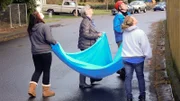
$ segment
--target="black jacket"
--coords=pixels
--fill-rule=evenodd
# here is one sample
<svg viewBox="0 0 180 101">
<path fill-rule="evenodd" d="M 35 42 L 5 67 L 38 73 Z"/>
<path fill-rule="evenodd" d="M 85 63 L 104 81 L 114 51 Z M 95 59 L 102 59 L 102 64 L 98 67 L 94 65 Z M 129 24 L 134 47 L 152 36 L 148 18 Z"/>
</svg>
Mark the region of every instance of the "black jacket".
<svg viewBox="0 0 180 101">
<path fill-rule="evenodd" d="M 78 48 L 82 50 L 86 49 L 93 45 L 96 41 L 97 37 L 98 39 L 98 33 L 100 32 L 96 31 L 94 24 L 93 26 L 93 23 L 91 19 L 87 17 L 84 17 L 80 25 L 79 32 L 79 33 Z"/>
</svg>

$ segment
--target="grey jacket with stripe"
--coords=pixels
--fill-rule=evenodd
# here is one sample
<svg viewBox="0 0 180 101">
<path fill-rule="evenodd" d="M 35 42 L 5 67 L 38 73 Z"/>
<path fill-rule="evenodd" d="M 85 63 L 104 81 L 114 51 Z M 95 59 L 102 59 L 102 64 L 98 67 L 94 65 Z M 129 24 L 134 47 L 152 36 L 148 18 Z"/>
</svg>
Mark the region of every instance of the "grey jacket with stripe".
<svg viewBox="0 0 180 101">
<path fill-rule="evenodd" d="M 99 32 L 97 31 L 96 30 L 92 20 L 86 16 L 87 17 L 84 17 L 80 25 L 79 32 L 79 33 L 78 48 L 82 50 L 86 49 L 93 45 L 96 41 L 99 36 L 98 35 Z"/>
</svg>

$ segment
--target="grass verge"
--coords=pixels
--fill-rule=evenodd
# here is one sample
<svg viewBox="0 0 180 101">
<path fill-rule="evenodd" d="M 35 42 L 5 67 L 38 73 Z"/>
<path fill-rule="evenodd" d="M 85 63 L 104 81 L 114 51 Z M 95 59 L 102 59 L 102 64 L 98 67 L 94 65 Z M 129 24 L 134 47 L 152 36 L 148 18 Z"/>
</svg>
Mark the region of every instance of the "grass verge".
<svg viewBox="0 0 180 101">
<path fill-rule="evenodd" d="M 173 95 L 172 94 L 172 90 L 169 77 L 167 71 L 168 68 L 166 64 L 165 49 L 166 51 L 165 46 L 167 43 L 165 45 L 165 34 L 166 36 L 165 28 L 166 30 L 165 24 L 166 26 L 165 21 L 158 21 L 160 22 L 153 23 L 151 28 L 152 30 L 151 34 L 153 38 L 154 39 L 150 41 L 153 43 L 153 52 L 152 65 L 151 67 L 153 71 L 152 76 L 153 74 L 153 80 L 152 85 L 153 83 L 153 88 L 155 88 L 155 93 L 156 91 L 158 101 L 174 101 Z"/>
<path fill-rule="evenodd" d="M 46 23 L 54 22 L 59 21 L 62 19 L 66 19 L 79 18 L 80 16 L 77 17 L 71 14 L 64 14 L 56 15 L 52 15 L 52 17 L 49 17 L 49 15 L 45 14 L 45 18 L 44 19 Z M 94 10 L 94 15 L 106 15 L 111 14 L 111 11 L 109 10 L 98 10 L 94 9 L 93 12 Z"/>
<path fill-rule="evenodd" d="M 111 14 L 111 11 L 109 10 L 98 10 L 94 9 L 94 15 L 106 15 Z"/>
</svg>

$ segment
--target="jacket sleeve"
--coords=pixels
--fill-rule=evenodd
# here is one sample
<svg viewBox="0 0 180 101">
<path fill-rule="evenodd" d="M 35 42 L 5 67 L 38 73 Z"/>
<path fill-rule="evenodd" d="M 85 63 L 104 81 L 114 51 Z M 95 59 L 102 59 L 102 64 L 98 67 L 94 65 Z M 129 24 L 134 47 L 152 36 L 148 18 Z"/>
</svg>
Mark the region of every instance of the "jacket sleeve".
<svg viewBox="0 0 180 101">
<path fill-rule="evenodd" d="M 117 15 L 116 15 L 113 21 L 113 25 L 114 31 L 118 32 L 122 32 L 122 28 L 121 27 L 123 23 L 124 19 L 123 15 L 119 14 Z"/>
<path fill-rule="evenodd" d="M 140 42 L 141 48 L 144 54 L 146 59 L 150 59 L 152 56 L 152 52 L 151 45 L 150 44 L 147 36 L 144 32 L 144 31 L 141 32 L 143 33 L 140 39 L 141 41 Z"/>
<path fill-rule="evenodd" d="M 82 31 L 81 35 L 87 39 L 94 40 L 92 39 L 96 39 L 100 36 L 98 36 L 98 32 L 96 30 L 94 33 L 90 32 L 90 28 L 93 27 L 89 24 L 92 23 L 86 19 L 83 19 L 82 23 L 81 24 L 81 31 Z"/>
<path fill-rule="evenodd" d="M 50 26 L 46 25 L 44 25 L 44 33 L 45 39 L 48 44 L 56 44 L 56 42 L 53 37 L 51 31 Z"/>
</svg>

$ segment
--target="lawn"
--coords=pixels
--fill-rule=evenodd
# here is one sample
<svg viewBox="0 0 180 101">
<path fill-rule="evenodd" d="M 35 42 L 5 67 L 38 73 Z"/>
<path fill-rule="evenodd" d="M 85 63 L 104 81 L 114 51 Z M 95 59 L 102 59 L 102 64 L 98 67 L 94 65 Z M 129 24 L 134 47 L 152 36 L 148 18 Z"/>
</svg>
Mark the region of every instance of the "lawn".
<svg viewBox="0 0 180 101">
<path fill-rule="evenodd" d="M 93 12 L 94 10 L 94 15 L 106 15 L 111 14 L 111 11 L 109 10 L 98 10 L 94 9 Z"/>
<path fill-rule="evenodd" d="M 64 14 L 56 15 L 52 15 L 52 17 L 49 17 L 49 15 L 45 14 L 45 18 L 44 19 L 46 23 L 50 22 L 54 22 L 59 21 L 62 19 L 75 18 L 81 17 L 79 15 L 78 17 L 71 15 L 73 14 Z M 111 14 L 110 10 L 92 10 L 94 11 L 94 15 L 108 15 L 109 14 L 110 15 Z"/>
<path fill-rule="evenodd" d="M 76 18 L 78 17 L 71 15 L 73 14 L 62 14 L 58 15 L 52 15 L 52 17 L 49 17 L 49 15 L 45 15 L 45 18 L 44 19 L 46 23 L 50 22 L 54 22 L 59 21 L 62 19 L 72 18 Z"/>
</svg>

